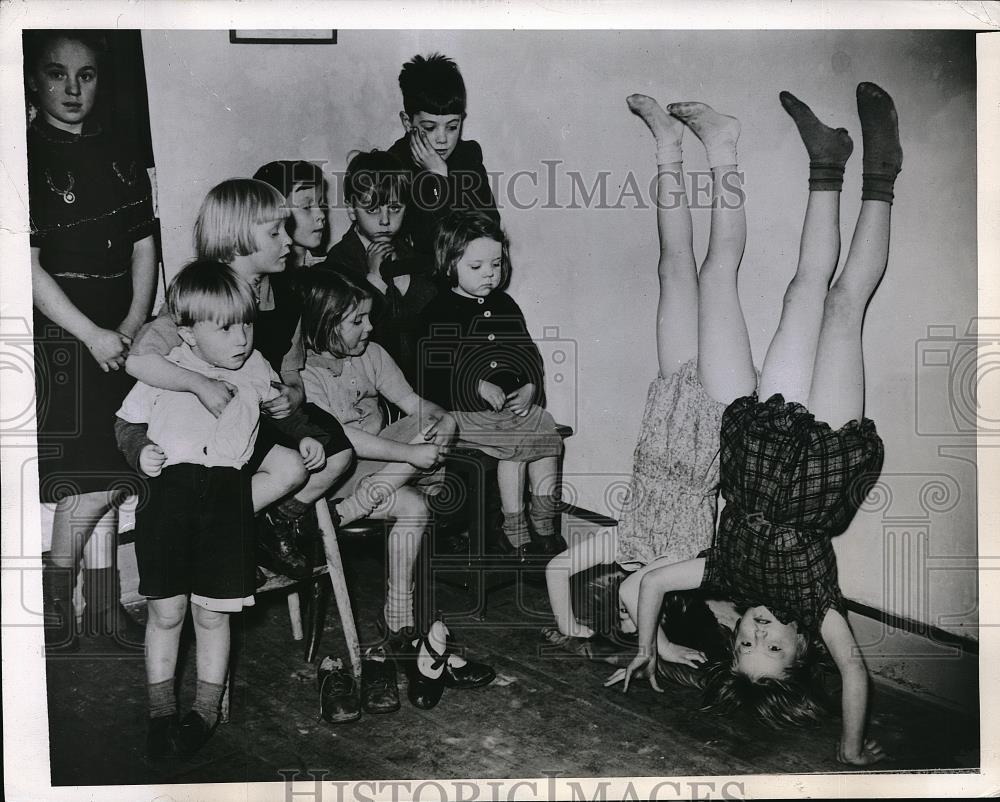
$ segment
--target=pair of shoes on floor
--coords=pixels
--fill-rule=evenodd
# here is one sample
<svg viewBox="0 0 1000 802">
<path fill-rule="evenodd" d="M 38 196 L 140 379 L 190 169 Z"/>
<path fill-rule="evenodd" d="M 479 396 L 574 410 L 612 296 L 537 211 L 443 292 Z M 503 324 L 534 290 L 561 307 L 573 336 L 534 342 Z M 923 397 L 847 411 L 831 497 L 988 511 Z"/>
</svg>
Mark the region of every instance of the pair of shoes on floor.
<svg viewBox="0 0 1000 802">
<path fill-rule="evenodd" d="M 358 720 L 362 713 L 379 714 L 395 712 L 400 708 L 395 664 L 388 658 L 382 648 L 368 649 L 362 661 L 362 673 L 360 690 L 352 672 L 345 667 L 342 658 L 324 657 L 318 668 L 317 675 L 320 697 L 321 717 L 332 724 L 345 723 Z"/>
<path fill-rule="evenodd" d="M 270 511 L 260 516 L 256 540 L 258 563 L 276 573 L 297 580 L 307 579 L 312 573 L 312 563 L 300 549 L 297 543 L 301 536 L 299 521 L 293 521 Z"/>
<path fill-rule="evenodd" d="M 191 709 L 180 721 L 176 713 L 166 716 L 157 717 L 148 719 L 148 726 L 146 742 L 146 757 L 153 759 L 178 756 L 191 757 L 202 748 L 214 732 L 218 724 L 218 720 L 212 725 L 197 712 Z"/>
<path fill-rule="evenodd" d="M 447 645 L 448 629 L 439 621 L 432 625 L 431 632 L 417 640 L 404 664 L 408 682 L 407 695 L 412 704 L 421 709 L 431 709 L 438 704 L 445 688 L 466 689 L 481 687 L 492 682 L 496 675 L 492 668 L 480 662 L 465 660 L 450 650 Z M 437 652 L 430 642 L 430 634 L 435 634 L 436 639 L 445 643 L 443 652 Z"/>
</svg>

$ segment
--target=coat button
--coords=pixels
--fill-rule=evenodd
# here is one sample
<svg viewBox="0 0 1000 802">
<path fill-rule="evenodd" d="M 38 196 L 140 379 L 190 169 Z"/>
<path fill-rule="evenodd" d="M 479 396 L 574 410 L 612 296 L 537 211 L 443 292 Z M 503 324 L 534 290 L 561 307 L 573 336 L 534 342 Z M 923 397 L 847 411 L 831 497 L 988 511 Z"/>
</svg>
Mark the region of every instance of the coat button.
<svg viewBox="0 0 1000 802">
<path fill-rule="evenodd" d="M 481 297 L 478 297 L 477 299 L 477 303 L 481 305 L 485 303 L 485 299 Z"/>
</svg>

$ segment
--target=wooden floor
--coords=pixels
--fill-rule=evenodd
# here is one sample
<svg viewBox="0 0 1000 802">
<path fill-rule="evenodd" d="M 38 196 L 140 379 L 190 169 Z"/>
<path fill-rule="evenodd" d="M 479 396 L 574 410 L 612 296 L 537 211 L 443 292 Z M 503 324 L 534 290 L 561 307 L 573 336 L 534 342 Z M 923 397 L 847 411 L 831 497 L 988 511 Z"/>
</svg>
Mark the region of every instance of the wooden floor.
<svg viewBox="0 0 1000 802">
<path fill-rule="evenodd" d="M 628 693 L 601 687 L 612 667 L 552 653 L 543 647 L 539 629 L 550 621 L 543 587 L 517 585 L 494 591 L 485 610 L 477 579 L 468 590 L 435 582 L 425 606 L 443 610 L 451 628 L 472 656 L 493 664 L 499 676 L 491 686 L 471 691 L 447 690 L 437 708 L 424 712 L 409 705 L 400 672 L 401 711 L 334 727 L 320 719 L 314 666 L 303 661 L 301 644 L 292 641 L 283 596 L 263 597 L 233 631 L 237 660 L 231 722 L 218 730 L 203 751 L 193 759 L 149 761 L 144 754 L 146 704 L 142 655 L 126 656 L 91 640 L 78 655 L 47 660 L 52 785 L 279 781 L 295 772 L 326 772 L 326 779 L 480 778 L 716 775 L 837 772 L 844 769 L 834 759 L 839 724 L 833 720 L 814 729 L 778 732 L 697 712 L 698 693 L 672 687 L 661 697 L 642 682 Z M 976 768 L 979 761 L 978 723 L 881 685 L 874 692 L 871 732 L 893 757 L 878 768 L 891 771 Z M 383 570 L 379 544 L 345 544 L 344 552 L 362 638 L 374 638 L 373 617 L 380 605 Z M 331 609 L 321 653 L 344 654 L 336 613 Z M 193 690 L 193 648 L 186 651 L 181 710 L 189 705 Z"/>
</svg>

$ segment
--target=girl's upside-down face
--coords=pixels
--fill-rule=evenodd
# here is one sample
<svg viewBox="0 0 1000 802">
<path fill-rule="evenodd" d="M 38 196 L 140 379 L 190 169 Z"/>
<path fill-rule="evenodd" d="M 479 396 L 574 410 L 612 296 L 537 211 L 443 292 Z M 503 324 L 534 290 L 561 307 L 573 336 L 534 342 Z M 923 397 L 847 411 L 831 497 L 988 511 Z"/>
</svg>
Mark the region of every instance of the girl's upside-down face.
<svg viewBox="0 0 1000 802">
<path fill-rule="evenodd" d="M 765 677 L 781 678 L 786 676 L 791 667 L 802 653 L 806 644 L 804 636 L 799 633 L 797 625 L 794 621 L 787 624 L 781 623 L 764 605 L 748 608 L 741 618 L 735 632 L 734 645 L 736 670 L 754 680 Z"/>
</svg>

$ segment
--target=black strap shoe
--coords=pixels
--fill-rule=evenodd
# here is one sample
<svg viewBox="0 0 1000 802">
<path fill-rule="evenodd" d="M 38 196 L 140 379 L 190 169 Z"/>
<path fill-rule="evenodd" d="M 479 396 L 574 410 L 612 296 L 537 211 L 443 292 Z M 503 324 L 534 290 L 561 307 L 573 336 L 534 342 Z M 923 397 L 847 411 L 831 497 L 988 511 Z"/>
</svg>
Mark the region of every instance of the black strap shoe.
<svg viewBox="0 0 1000 802">
<path fill-rule="evenodd" d="M 404 662 L 406 675 L 408 680 L 407 694 L 410 701 L 414 706 L 424 710 L 434 708 L 439 702 L 444 690 L 445 674 L 444 667 L 448 653 L 440 654 L 434 651 L 426 637 L 422 637 L 413 652 L 411 657 Z M 432 659 L 431 670 L 438 673 L 431 676 L 425 675 L 420 668 L 420 661 L 421 649 Z"/>
<path fill-rule="evenodd" d="M 448 688 L 465 689 L 471 689 L 481 687 L 489 684 L 496 678 L 496 673 L 493 668 L 481 662 L 466 660 L 464 665 L 458 666 L 453 665 L 455 655 L 449 654 L 445 663 L 444 676 L 444 683 Z"/>
</svg>

